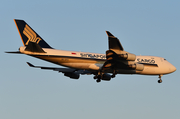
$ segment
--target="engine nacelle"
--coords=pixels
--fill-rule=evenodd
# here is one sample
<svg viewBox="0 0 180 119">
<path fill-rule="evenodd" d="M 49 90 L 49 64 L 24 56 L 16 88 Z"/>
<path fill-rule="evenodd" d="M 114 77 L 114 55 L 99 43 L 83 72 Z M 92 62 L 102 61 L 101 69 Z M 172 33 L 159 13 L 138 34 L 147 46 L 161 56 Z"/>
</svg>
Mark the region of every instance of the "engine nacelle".
<svg viewBox="0 0 180 119">
<path fill-rule="evenodd" d="M 128 66 L 131 67 L 131 68 L 136 70 L 141 71 L 144 69 L 144 65 L 142 64 L 136 64 L 138 63 L 130 65 Z"/>
<path fill-rule="evenodd" d="M 109 81 L 111 80 L 111 75 L 110 75 L 106 73 L 104 75 L 103 73 L 102 80 Z"/>
<path fill-rule="evenodd" d="M 124 59 L 128 61 L 135 61 L 136 59 L 136 55 L 130 53 L 125 51 L 113 50 L 107 50 L 106 52 L 106 56 L 107 60 L 112 60 L 114 58 L 119 58 L 117 57 Z"/>
<path fill-rule="evenodd" d="M 136 55 L 129 53 L 125 53 L 127 54 L 119 54 L 119 58 L 120 57 L 129 61 L 135 61 L 136 59 Z"/>
<path fill-rule="evenodd" d="M 63 74 L 65 75 L 63 76 L 71 77 L 69 78 L 75 79 L 79 79 L 80 76 L 81 75 L 73 72 L 67 72 Z"/>
</svg>

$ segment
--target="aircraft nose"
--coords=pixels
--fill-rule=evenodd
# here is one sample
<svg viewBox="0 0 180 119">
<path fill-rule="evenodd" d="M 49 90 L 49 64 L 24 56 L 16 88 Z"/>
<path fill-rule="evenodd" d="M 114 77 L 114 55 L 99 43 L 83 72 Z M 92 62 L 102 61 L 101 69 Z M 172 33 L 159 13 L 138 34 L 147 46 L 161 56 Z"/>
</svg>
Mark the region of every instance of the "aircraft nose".
<svg viewBox="0 0 180 119">
<path fill-rule="evenodd" d="M 175 72 L 176 71 L 176 67 L 171 64 L 171 67 L 170 68 L 171 72 Z"/>
<path fill-rule="evenodd" d="M 176 71 L 176 67 L 174 65 L 172 69 L 173 71 L 174 73 Z"/>
</svg>

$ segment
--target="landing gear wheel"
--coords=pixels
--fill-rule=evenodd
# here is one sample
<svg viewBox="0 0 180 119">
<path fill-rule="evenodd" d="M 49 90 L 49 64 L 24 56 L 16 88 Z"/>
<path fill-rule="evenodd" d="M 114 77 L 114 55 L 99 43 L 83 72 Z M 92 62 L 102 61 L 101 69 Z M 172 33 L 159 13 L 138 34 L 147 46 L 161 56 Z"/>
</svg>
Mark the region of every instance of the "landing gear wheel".
<svg viewBox="0 0 180 119">
<path fill-rule="evenodd" d="M 115 74 L 111 75 L 111 78 L 114 78 L 115 76 Z"/>
<path fill-rule="evenodd" d="M 162 83 L 162 82 L 161 78 L 159 81 L 158 79 L 158 83 Z"/>
<path fill-rule="evenodd" d="M 96 81 L 97 83 L 101 82 L 101 79 L 97 79 Z"/>
<path fill-rule="evenodd" d="M 101 82 L 101 81 L 103 74 L 100 70 L 98 73 L 99 74 L 95 76 L 97 77 L 96 80 L 97 78 L 96 82 L 98 83 Z"/>
<path fill-rule="evenodd" d="M 98 76 L 96 75 L 92 78 L 97 79 Z"/>
</svg>

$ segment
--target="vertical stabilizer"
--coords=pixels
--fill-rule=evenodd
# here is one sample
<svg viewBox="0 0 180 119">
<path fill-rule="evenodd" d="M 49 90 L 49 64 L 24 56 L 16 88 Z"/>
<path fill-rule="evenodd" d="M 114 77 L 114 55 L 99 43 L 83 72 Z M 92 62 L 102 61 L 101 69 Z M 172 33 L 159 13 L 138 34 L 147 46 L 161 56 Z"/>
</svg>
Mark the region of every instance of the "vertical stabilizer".
<svg viewBox="0 0 180 119">
<path fill-rule="evenodd" d="M 14 21 L 16 25 L 20 35 L 23 43 L 25 47 L 26 46 L 30 43 L 28 42 L 33 42 L 37 43 L 40 47 L 45 48 L 53 48 L 49 45 L 36 33 L 25 21 L 21 20 L 14 19 Z"/>
</svg>

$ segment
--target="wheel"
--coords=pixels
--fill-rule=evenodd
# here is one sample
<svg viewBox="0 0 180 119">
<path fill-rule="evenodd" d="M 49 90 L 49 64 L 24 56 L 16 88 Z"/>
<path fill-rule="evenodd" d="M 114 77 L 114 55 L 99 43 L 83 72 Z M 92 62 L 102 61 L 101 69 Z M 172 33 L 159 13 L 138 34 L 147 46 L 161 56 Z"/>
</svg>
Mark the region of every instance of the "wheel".
<svg viewBox="0 0 180 119">
<path fill-rule="evenodd" d="M 162 83 L 162 82 L 161 78 L 159 81 L 158 79 L 158 83 Z"/>
<path fill-rule="evenodd" d="M 114 78 L 115 77 L 114 73 L 112 76 L 111 74 L 111 78 Z"/>
<path fill-rule="evenodd" d="M 101 79 L 97 79 L 96 81 L 97 83 L 101 82 Z"/>
<path fill-rule="evenodd" d="M 92 78 L 97 79 L 97 75 L 96 75 Z"/>
</svg>

